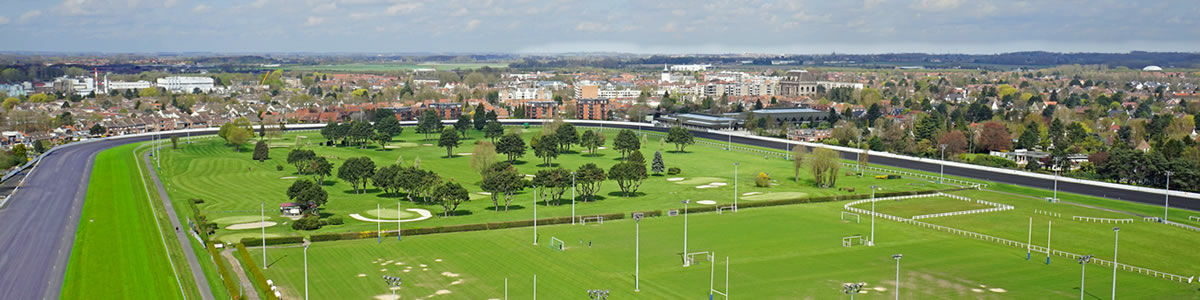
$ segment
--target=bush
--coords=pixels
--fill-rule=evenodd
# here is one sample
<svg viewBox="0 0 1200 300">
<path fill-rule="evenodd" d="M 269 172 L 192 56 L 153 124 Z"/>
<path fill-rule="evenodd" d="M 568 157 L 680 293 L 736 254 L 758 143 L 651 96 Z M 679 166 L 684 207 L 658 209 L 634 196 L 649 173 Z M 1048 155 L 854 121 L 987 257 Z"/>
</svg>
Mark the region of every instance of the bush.
<svg viewBox="0 0 1200 300">
<path fill-rule="evenodd" d="M 266 297 L 264 298 L 270 300 L 279 299 L 271 292 L 269 285 L 266 281 L 266 276 L 262 273 L 262 269 L 254 266 L 255 262 L 248 251 L 247 251 L 243 242 L 236 245 L 238 254 L 240 255 L 243 262 L 243 269 L 248 271 L 250 274 L 250 278 L 262 293 Z"/>
<path fill-rule="evenodd" d="M 338 217 L 330 217 L 325 220 L 327 225 L 341 225 L 344 223 L 343 222 L 342 218 Z"/>
<path fill-rule="evenodd" d="M 312 230 L 319 229 L 323 225 L 321 221 L 318 216 L 311 215 L 307 215 L 297 220 L 292 223 L 292 228 L 295 230 Z"/>
<path fill-rule="evenodd" d="M 277 171 L 283 171 L 284 169 L 285 168 L 281 165 L 277 165 L 276 167 Z"/>
<path fill-rule="evenodd" d="M 769 187 L 770 185 L 770 180 L 771 182 L 769 175 L 763 172 L 760 172 L 755 178 L 755 183 L 757 187 Z"/>
<path fill-rule="evenodd" d="M 677 175 L 681 173 L 681 169 L 677 167 L 669 167 L 668 170 L 667 174 L 670 175 Z"/>
<path fill-rule="evenodd" d="M 202 204 L 206 202 L 202 199 L 198 198 L 193 198 L 191 199 L 192 203 L 197 204 Z"/>
<path fill-rule="evenodd" d="M 294 244 L 298 244 L 303 243 L 303 236 L 288 236 L 286 237 L 270 237 L 266 239 L 266 245 Z M 249 238 L 243 238 L 240 242 L 243 244 L 249 245 L 258 246 L 263 244 L 263 239 L 255 237 Z"/>
<path fill-rule="evenodd" d="M 1005 168 L 1017 168 L 1017 163 L 1004 158 L 988 155 L 978 155 L 969 161 L 969 163 L 977 165 L 994 167 Z"/>
</svg>

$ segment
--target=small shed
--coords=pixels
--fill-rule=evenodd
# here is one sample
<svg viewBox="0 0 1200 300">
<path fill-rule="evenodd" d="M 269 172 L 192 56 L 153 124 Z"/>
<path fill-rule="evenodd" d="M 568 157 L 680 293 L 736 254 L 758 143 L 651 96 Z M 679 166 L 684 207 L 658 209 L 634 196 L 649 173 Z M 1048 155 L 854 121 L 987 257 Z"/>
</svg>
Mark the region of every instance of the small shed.
<svg viewBox="0 0 1200 300">
<path fill-rule="evenodd" d="M 292 202 L 289 202 L 280 204 L 280 210 L 282 215 L 287 216 L 301 216 L 303 209 L 299 204 Z"/>
</svg>

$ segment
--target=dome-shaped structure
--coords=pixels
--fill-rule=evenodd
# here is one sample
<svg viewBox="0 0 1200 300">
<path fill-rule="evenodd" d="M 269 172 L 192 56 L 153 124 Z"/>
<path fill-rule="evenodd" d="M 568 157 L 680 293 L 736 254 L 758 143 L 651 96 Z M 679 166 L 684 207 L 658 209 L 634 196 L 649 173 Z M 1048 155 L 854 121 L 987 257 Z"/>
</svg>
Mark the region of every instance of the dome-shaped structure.
<svg viewBox="0 0 1200 300">
<path fill-rule="evenodd" d="M 1161 67 L 1152 65 L 1151 66 L 1147 66 L 1142 69 L 1142 71 L 1161 71 L 1163 70 Z"/>
</svg>

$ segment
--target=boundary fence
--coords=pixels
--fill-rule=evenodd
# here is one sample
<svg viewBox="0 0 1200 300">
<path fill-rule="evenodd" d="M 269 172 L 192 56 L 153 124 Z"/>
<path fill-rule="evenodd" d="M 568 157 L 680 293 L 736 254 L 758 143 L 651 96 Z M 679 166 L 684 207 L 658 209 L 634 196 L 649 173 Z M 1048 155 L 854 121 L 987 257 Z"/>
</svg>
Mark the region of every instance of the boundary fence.
<svg viewBox="0 0 1200 300">
<path fill-rule="evenodd" d="M 1098 223 L 1108 223 L 1117 224 L 1132 223 L 1135 219 L 1125 218 L 1120 219 L 1114 218 L 1087 217 L 1085 216 L 1072 216 L 1072 220 L 1077 221 L 1089 222 Z"/>
</svg>

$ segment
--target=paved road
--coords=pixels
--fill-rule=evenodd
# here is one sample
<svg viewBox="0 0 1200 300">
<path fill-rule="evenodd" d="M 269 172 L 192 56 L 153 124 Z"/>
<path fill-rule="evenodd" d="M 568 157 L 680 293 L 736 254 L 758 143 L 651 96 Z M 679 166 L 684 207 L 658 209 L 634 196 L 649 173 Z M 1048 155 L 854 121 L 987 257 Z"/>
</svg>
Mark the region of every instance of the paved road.
<svg viewBox="0 0 1200 300">
<path fill-rule="evenodd" d="M 4 299 L 57 299 L 61 290 L 65 269 L 74 239 L 88 181 L 95 155 L 102 150 L 135 140 L 103 141 L 69 147 L 53 152 L 32 169 L 24 184 L 0 212 L 0 293 Z"/>
<path fill-rule="evenodd" d="M 184 253 L 192 274 L 192 279 L 197 285 L 201 294 L 201 299 L 208 300 L 214 299 L 210 287 L 197 258 L 194 251 L 191 251 L 190 244 L 192 241 L 190 236 L 188 227 L 181 224 L 170 199 L 158 176 L 149 152 L 145 152 L 142 161 L 144 169 L 149 173 L 165 209 L 167 216 L 175 230 L 173 235 L 176 239 Z"/>
</svg>

